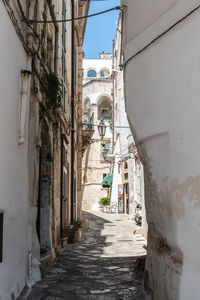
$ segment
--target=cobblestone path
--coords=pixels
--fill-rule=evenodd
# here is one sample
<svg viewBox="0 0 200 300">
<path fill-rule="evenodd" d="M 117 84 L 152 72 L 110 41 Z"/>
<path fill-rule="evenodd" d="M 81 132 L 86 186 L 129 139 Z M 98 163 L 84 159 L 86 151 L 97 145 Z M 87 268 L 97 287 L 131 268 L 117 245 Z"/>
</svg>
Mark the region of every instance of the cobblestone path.
<svg viewBox="0 0 200 300">
<path fill-rule="evenodd" d="M 146 254 L 143 248 L 144 240 L 141 236 L 134 236 L 133 231 L 136 226 L 124 215 L 114 215 L 84 212 L 84 218 L 88 219 L 90 224 L 89 228 L 83 230 L 83 237 L 81 243 L 68 244 L 61 254 L 57 257 L 55 263 L 47 269 L 44 280 L 36 284 L 32 289 L 27 299 L 30 300 L 41 300 L 45 299 L 52 300 L 61 300 L 59 299 L 74 300 L 78 299 L 87 300 L 145 300 L 142 289 L 142 272 L 135 268 L 135 262 L 137 257 Z"/>
</svg>

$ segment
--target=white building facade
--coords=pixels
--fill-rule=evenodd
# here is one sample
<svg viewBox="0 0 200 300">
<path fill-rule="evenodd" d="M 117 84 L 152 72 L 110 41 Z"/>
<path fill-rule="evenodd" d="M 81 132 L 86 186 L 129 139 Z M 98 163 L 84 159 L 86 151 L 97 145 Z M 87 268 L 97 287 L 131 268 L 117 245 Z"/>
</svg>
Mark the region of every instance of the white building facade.
<svg viewBox="0 0 200 300">
<path fill-rule="evenodd" d="M 140 161 L 135 144 L 130 128 L 125 107 L 125 98 L 124 91 L 123 72 L 120 67 L 122 58 L 121 51 L 121 16 L 118 21 L 115 37 L 113 51 L 113 97 L 114 115 L 113 113 L 114 121 L 114 134 L 113 165 L 113 179 L 111 201 L 111 207 L 116 207 L 115 211 L 118 213 L 126 213 L 130 215 L 130 218 L 134 219 L 137 205 L 142 206 L 144 205 L 144 197 L 143 188 L 144 184 L 143 179 L 143 167 Z M 145 223 L 145 214 L 143 219 Z"/>
<path fill-rule="evenodd" d="M 155 0 L 146 1 L 122 0 L 121 4 L 128 5 L 123 10 L 123 46 L 124 60 L 122 64 L 124 70 L 125 90 L 128 117 L 145 171 L 145 196 L 148 226 L 148 249 L 145 278 L 145 287 L 155 300 L 166 299 L 192 299 L 196 300 L 200 299 L 200 271 L 199 267 L 200 255 L 200 229 L 199 225 L 200 207 L 199 203 L 200 195 L 200 167 L 198 129 L 200 125 L 199 113 L 200 109 L 199 97 L 200 93 L 200 87 L 199 83 L 200 73 L 199 63 L 200 59 L 199 51 L 200 41 L 199 31 L 200 21 L 200 1 L 172 0 L 159 1 Z"/>
</svg>

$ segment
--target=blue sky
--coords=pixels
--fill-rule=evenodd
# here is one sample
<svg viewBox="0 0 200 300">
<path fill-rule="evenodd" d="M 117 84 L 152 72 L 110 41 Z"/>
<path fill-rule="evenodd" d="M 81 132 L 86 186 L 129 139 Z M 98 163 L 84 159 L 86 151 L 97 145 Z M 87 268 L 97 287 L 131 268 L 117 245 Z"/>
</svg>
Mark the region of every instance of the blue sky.
<svg viewBox="0 0 200 300">
<path fill-rule="evenodd" d="M 117 18 L 118 20 L 119 11 L 116 10 L 102 15 L 89 18 L 87 22 L 85 37 L 84 41 L 83 50 L 85 54 L 85 58 L 97 58 L 100 52 L 104 51 L 105 52 L 112 52 L 112 40 L 114 39 L 116 24 Z M 120 4 L 120 0 L 115 0 L 95 1 L 91 0 L 89 14 L 95 13 L 101 11 L 114 7 Z"/>
</svg>

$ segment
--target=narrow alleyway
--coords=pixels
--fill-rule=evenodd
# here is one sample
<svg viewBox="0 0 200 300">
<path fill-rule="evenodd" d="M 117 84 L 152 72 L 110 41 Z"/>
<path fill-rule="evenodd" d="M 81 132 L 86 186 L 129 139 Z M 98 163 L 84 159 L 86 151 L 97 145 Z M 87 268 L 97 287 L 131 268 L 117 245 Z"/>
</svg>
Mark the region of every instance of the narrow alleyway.
<svg viewBox="0 0 200 300">
<path fill-rule="evenodd" d="M 83 217 L 88 219 L 90 224 L 89 228 L 83 230 L 83 237 L 81 243 L 68 244 L 62 253 L 57 258 L 55 262 L 51 267 L 47 269 L 44 280 L 34 286 L 27 299 L 30 300 L 43 300 L 41 299 L 56 300 L 62 299 L 71 300 L 75 299 L 96 300 L 145 300 L 142 289 L 142 280 L 143 272 L 134 267 L 138 256 L 145 255 L 144 244 L 144 239 L 140 236 L 134 236 L 133 232 L 136 226 L 130 221 L 126 215 L 114 215 L 84 212 Z"/>
</svg>

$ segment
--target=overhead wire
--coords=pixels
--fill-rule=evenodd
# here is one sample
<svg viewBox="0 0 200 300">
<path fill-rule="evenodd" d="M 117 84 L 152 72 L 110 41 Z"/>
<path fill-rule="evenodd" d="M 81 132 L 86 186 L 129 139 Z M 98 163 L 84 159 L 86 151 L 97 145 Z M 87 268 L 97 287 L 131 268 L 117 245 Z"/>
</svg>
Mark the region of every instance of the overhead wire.
<svg viewBox="0 0 200 300">
<path fill-rule="evenodd" d="M 69 19 L 55 20 L 56 21 L 48 20 L 27 20 L 31 23 L 51 23 L 58 22 L 56 23 L 70 22 L 78 20 L 85 19 L 96 16 L 110 12 L 116 10 L 120 10 L 124 7 L 122 6 L 115 6 L 115 7 L 102 11 L 95 13 L 79 17 L 77 17 Z"/>
</svg>

